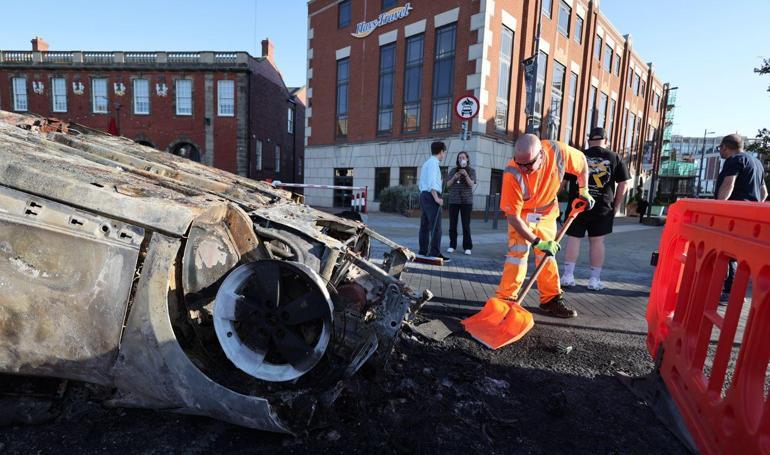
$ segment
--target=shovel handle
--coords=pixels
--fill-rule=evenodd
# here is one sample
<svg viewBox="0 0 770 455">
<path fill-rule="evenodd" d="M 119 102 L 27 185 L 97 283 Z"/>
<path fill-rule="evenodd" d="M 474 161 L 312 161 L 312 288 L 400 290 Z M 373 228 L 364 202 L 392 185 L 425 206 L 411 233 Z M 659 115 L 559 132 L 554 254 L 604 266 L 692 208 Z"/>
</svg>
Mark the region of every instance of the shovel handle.
<svg viewBox="0 0 770 455">
<path fill-rule="evenodd" d="M 588 203 L 581 199 L 575 199 L 572 203 L 570 213 L 561 228 L 558 232 L 555 240 L 558 244 L 566 234 L 566 232 L 576 217 L 588 207 Z M 526 296 L 533 286 L 538 276 L 544 267 L 549 256 L 545 256 L 537 266 L 533 274 L 520 292 L 515 301 L 520 304 Z"/>
</svg>

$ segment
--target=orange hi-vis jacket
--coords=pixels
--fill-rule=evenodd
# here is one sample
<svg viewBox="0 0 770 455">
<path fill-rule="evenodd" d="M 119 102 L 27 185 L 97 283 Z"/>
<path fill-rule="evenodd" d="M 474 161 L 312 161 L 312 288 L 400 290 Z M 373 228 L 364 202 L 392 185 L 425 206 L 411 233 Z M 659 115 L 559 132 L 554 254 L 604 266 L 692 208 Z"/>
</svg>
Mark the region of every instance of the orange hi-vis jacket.
<svg viewBox="0 0 770 455">
<path fill-rule="evenodd" d="M 549 215 L 555 212 L 554 216 L 558 216 L 558 210 L 557 195 L 565 172 L 570 174 L 579 175 L 583 173 L 586 165 L 585 157 L 583 152 L 564 143 L 550 140 L 541 140 L 543 151 L 543 164 L 540 169 L 528 174 L 522 172 L 513 158 L 508 163 L 504 173 L 500 206 L 501 210 L 508 215 L 518 216 L 523 212 L 534 212 Z"/>
</svg>

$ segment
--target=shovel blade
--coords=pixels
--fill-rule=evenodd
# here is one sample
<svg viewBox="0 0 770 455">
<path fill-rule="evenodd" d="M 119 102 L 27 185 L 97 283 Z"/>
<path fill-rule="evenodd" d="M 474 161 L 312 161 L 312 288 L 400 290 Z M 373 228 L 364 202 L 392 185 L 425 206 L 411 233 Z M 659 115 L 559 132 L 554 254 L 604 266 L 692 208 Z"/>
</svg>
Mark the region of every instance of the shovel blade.
<svg viewBox="0 0 770 455">
<path fill-rule="evenodd" d="M 472 337 L 492 350 L 498 349 L 522 338 L 534 325 L 534 320 L 531 313 L 516 303 L 511 303 L 492 297 L 487 302 L 484 308 L 478 313 L 461 322 L 466 330 Z"/>
</svg>

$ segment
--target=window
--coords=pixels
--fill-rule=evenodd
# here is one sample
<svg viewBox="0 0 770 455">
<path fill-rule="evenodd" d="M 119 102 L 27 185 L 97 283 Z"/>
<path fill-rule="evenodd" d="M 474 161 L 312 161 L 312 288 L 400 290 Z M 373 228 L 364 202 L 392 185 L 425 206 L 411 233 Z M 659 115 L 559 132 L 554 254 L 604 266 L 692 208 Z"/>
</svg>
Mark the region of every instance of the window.
<svg viewBox="0 0 770 455">
<path fill-rule="evenodd" d="M 53 112 L 67 112 L 67 103 L 66 82 L 64 78 L 57 77 L 51 79 L 52 85 L 52 92 Z"/>
<path fill-rule="evenodd" d="M 536 131 L 540 130 L 545 94 L 545 79 L 547 71 L 547 54 L 541 51 L 538 55 L 536 80 L 534 100 L 533 121 L 533 130 Z"/>
<path fill-rule="evenodd" d="M 605 127 L 605 123 L 608 104 L 608 96 L 604 92 L 600 92 L 597 121 L 596 126 L 604 128 Z"/>
<path fill-rule="evenodd" d="M 629 117 L 629 111 L 627 108 L 624 110 L 624 114 L 622 118 L 622 126 L 621 135 L 619 139 L 621 148 L 626 142 L 626 136 Z M 624 147 L 622 151 L 621 155 L 625 157 L 626 153 L 626 148 Z"/>
<path fill-rule="evenodd" d="M 392 130 L 394 90 L 395 61 L 396 43 L 391 43 L 380 47 L 380 62 L 379 85 L 378 110 L 377 131 L 379 134 L 386 133 L 390 133 Z"/>
<path fill-rule="evenodd" d="M 263 160 L 263 144 L 261 140 L 256 140 L 255 149 L 255 166 L 256 170 L 261 171 L 263 168 L 262 162 Z"/>
<path fill-rule="evenodd" d="M 217 83 L 218 115 L 219 116 L 234 116 L 234 80 L 219 80 Z"/>
<path fill-rule="evenodd" d="M 334 175 L 333 184 L 336 186 L 353 186 L 353 168 L 334 168 Z M 352 190 L 343 190 L 335 189 L 333 196 L 333 207 L 349 207 L 352 199 Z"/>
<path fill-rule="evenodd" d="M 571 7 L 564 0 L 560 0 L 560 5 L 558 21 L 557 28 L 560 33 L 566 37 L 569 37 L 571 10 Z"/>
<path fill-rule="evenodd" d="M 275 147 L 275 165 L 274 167 L 275 171 L 275 175 L 276 177 L 280 174 L 281 170 L 281 148 L 280 146 L 276 144 Z"/>
<path fill-rule="evenodd" d="M 287 129 L 288 133 L 293 134 L 294 134 L 294 127 L 295 111 L 295 107 L 292 105 L 287 108 Z"/>
<path fill-rule="evenodd" d="M 192 115 L 192 80 L 188 79 L 179 79 L 175 81 L 176 107 L 176 115 Z"/>
<path fill-rule="evenodd" d="M 502 30 L 500 51 L 496 107 L 495 124 L 497 129 L 503 131 L 507 131 L 510 88 L 511 65 L 513 48 L 513 31 L 503 25 Z"/>
<path fill-rule="evenodd" d="M 553 4 L 553 0 L 543 0 L 542 5 L 542 14 L 549 18 L 551 18 L 551 13 Z"/>
<path fill-rule="evenodd" d="M 612 61 L 614 53 L 613 49 L 610 45 L 605 43 L 605 49 L 604 56 L 603 67 L 606 72 L 611 73 L 612 67 Z"/>
<path fill-rule="evenodd" d="M 381 0 L 381 8 L 383 11 L 388 10 L 396 6 L 398 1 L 394 0 Z"/>
<path fill-rule="evenodd" d="M 639 74 L 635 73 L 634 72 L 633 79 L 633 91 L 635 95 L 635 96 L 639 96 L 640 90 L 640 78 Z"/>
<path fill-rule="evenodd" d="M 626 139 L 626 150 L 630 151 L 632 150 L 636 116 L 632 113 L 628 112 L 628 116 L 627 134 Z"/>
<path fill-rule="evenodd" d="M 13 96 L 13 103 L 15 111 L 28 111 L 28 100 L 27 93 L 26 78 L 20 78 L 12 78 Z"/>
<path fill-rule="evenodd" d="M 659 111 L 660 103 L 660 95 L 657 93 L 654 94 L 653 102 L 654 108 L 657 113 Z"/>
<path fill-rule="evenodd" d="M 432 103 L 432 129 L 436 130 L 447 129 L 451 127 L 451 118 L 453 95 L 454 70 L 456 31 L 455 23 L 436 29 Z"/>
<path fill-rule="evenodd" d="M 554 140 L 560 140 L 561 118 L 566 71 L 566 67 L 558 62 L 554 60 L 554 68 L 552 78 L 551 103 L 550 110 L 548 117 L 548 138 Z"/>
<path fill-rule="evenodd" d="M 348 26 L 351 21 L 351 0 L 342 0 L 338 5 L 338 28 L 342 28 Z"/>
<path fill-rule="evenodd" d="M 646 82 L 643 80 L 641 80 L 640 85 L 641 96 L 645 96 L 646 90 Z"/>
<path fill-rule="evenodd" d="M 620 76 L 620 72 L 621 58 L 620 54 L 616 53 L 615 56 L 615 69 L 614 71 L 616 76 Z"/>
<path fill-rule="evenodd" d="M 577 43 L 582 44 L 583 39 L 582 38 L 583 36 L 584 20 L 581 16 L 576 16 L 574 38 Z"/>
<path fill-rule="evenodd" d="M 149 80 L 145 79 L 133 79 L 133 102 L 134 114 L 150 114 Z"/>
<path fill-rule="evenodd" d="M 596 63 L 599 63 L 601 59 L 602 45 L 603 41 L 601 37 L 602 36 L 596 35 L 594 45 L 594 58 L 596 61 Z"/>
<path fill-rule="evenodd" d="M 379 201 L 381 192 L 386 188 L 390 187 L 390 167 L 376 167 L 375 170 L 375 176 L 374 201 Z"/>
<path fill-rule="evenodd" d="M 610 99 L 609 106 L 610 106 L 609 110 L 609 114 L 606 131 L 607 131 L 608 141 L 611 141 L 612 136 L 612 131 L 614 127 L 614 123 L 616 112 L 616 99 Z"/>
<path fill-rule="evenodd" d="M 595 110 L 596 94 L 597 89 L 595 86 L 591 86 L 589 92 L 589 102 L 587 108 L 587 114 L 586 131 L 585 135 L 588 136 L 590 129 L 595 126 L 594 111 Z"/>
<path fill-rule="evenodd" d="M 576 100 L 578 76 L 576 73 L 572 72 L 570 73 L 569 94 L 568 103 L 567 124 L 565 134 L 567 143 L 572 140 L 572 134 L 574 126 L 574 116 Z"/>
<path fill-rule="evenodd" d="M 405 64 L 403 104 L 403 123 L 402 128 L 404 132 L 414 132 L 419 130 L 420 124 L 420 96 L 423 64 L 423 54 L 424 34 L 407 37 L 406 44 L 406 53 Z"/>
<path fill-rule="evenodd" d="M 92 81 L 92 109 L 93 113 L 108 113 L 107 83 L 107 78 L 94 78 Z"/>
<path fill-rule="evenodd" d="M 491 169 L 490 180 L 490 194 L 501 194 L 502 189 L 503 177 L 503 170 L 499 169 Z"/>
<path fill-rule="evenodd" d="M 633 70 L 631 66 L 629 66 L 628 71 L 628 76 L 629 88 L 632 88 L 633 86 Z"/>
<path fill-rule="evenodd" d="M 337 60 L 337 82 L 336 95 L 337 99 L 336 104 L 336 137 L 343 138 L 347 137 L 348 131 L 348 95 L 349 73 L 349 58 Z"/>
<path fill-rule="evenodd" d="M 399 185 L 404 186 L 411 186 L 416 185 L 417 181 L 417 167 L 401 167 L 399 171 Z"/>
</svg>

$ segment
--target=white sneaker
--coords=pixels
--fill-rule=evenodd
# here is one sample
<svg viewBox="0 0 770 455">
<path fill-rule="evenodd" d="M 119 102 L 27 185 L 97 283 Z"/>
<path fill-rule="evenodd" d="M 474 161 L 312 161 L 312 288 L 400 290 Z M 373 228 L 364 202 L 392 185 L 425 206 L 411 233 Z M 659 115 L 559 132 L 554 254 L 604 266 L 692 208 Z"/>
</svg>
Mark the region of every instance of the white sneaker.
<svg viewBox="0 0 770 455">
<path fill-rule="evenodd" d="M 470 249 L 466 249 L 465 251 L 465 255 L 471 255 L 471 251 Z"/>
<path fill-rule="evenodd" d="M 576 283 L 573 275 L 565 275 L 561 277 L 560 283 L 562 287 L 572 287 L 576 286 Z"/>
<path fill-rule="evenodd" d="M 449 253 L 454 253 L 455 249 L 450 247 L 448 248 L 447 248 L 446 252 Z"/>
<path fill-rule="evenodd" d="M 587 287 L 591 290 L 600 290 L 604 289 L 604 285 L 602 281 L 600 279 L 596 278 L 590 278 Z"/>
</svg>

